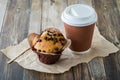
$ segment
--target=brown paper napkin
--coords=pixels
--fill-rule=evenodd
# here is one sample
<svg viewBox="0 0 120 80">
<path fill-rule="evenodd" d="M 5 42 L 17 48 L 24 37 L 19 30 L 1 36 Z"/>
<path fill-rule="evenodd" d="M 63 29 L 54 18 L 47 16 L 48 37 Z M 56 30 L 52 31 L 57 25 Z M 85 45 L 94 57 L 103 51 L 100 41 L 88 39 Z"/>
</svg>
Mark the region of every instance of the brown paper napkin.
<svg viewBox="0 0 120 80">
<path fill-rule="evenodd" d="M 19 58 L 15 60 L 18 64 L 24 68 L 34 70 L 41 72 L 52 73 L 62 73 L 69 70 L 72 67 L 80 63 L 87 62 L 88 62 L 92 59 L 99 56 L 103 57 L 107 56 L 111 53 L 113 53 L 119 50 L 118 48 L 108 41 L 102 36 L 100 34 L 97 27 L 95 27 L 95 31 L 94 32 L 92 46 L 90 51 L 86 54 L 80 54 L 78 55 L 70 52 L 68 48 L 64 50 L 63 55 L 62 55 L 60 60 L 55 64 L 51 65 L 47 65 L 40 62 L 36 54 L 31 50 L 28 51 L 21 56 Z M 12 59 L 30 47 L 28 42 L 27 39 L 24 39 L 21 43 L 15 46 L 10 46 L 5 49 L 1 50 L 8 58 Z"/>
</svg>

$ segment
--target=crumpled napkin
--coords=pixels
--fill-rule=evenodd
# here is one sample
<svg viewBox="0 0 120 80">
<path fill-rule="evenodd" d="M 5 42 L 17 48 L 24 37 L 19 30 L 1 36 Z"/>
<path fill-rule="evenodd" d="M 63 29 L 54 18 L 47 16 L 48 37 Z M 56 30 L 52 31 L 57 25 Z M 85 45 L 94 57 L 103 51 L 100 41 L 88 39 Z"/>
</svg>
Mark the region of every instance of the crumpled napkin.
<svg viewBox="0 0 120 80">
<path fill-rule="evenodd" d="M 80 55 L 72 53 L 71 52 L 67 47 L 65 50 L 64 50 L 60 59 L 57 63 L 51 65 L 47 65 L 40 62 L 36 54 L 31 50 L 29 50 L 26 52 L 21 56 L 14 61 L 16 62 L 21 66 L 26 69 L 29 69 L 41 72 L 52 73 L 56 73 L 56 74 L 60 73 L 64 73 L 64 72 L 69 70 L 72 67 L 80 63 L 86 62 L 86 63 L 90 61 L 94 58 L 99 56 L 103 57 L 107 56 L 112 53 L 117 52 L 119 49 L 107 40 L 102 36 L 100 34 L 97 27 L 95 27 L 93 38 L 92 45 L 90 51 L 86 54 L 78 54 Z M 28 42 L 27 38 L 22 41 L 22 42 L 15 46 L 10 46 L 5 49 L 0 50 L 4 53 L 2 54 L 6 55 L 8 58 L 12 59 L 23 52 L 30 47 Z"/>
</svg>

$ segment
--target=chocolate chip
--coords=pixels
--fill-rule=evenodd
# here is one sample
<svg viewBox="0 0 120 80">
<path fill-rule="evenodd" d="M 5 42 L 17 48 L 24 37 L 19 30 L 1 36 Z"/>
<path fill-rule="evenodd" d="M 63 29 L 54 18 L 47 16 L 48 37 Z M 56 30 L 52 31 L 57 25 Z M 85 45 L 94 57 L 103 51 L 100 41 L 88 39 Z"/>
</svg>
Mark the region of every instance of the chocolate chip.
<svg viewBox="0 0 120 80">
<path fill-rule="evenodd" d="M 56 36 L 56 34 L 53 34 L 53 36 Z"/>
<path fill-rule="evenodd" d="M 52 37 L 49 39 L 53 41 L 53 38 Z"/>
<path fill-rule="evenodd" d="M 47 38 L 48 37 L 43 38 L 46 40 Z"/>
<path fill-rule="evenodd" d="M 47 41 L 48 41 L 48 37 L 43 38 Z"/>
<path fill-rule="evenodd" d="M 47 35 L 52 36 L 51 33 L 48 32 Z"/>
<path fill-rule="evenodd" d="M 62 41 L 60 37 L 59 40 L 60 41 Z"/>
<path fill-rule="evenodd" d="M 49 30 L 48 33 L 51 33 Z"/>
<path fill-rule="evenodd" d="M 51 37 L 46 39 L 49 40 L 47 41 L 52 40 L 54 39 Z"/>
<path fill-rule="evenodd" d="M 41 52 L 41 50 L 37 50 L 40 52 Z"/>
<path fill-rule="evenodd" d="M 48 33 L 46 34 L 50 36 L 50 34 Z"/>
<path fill-rule="evenodd" d="M 50 31 L 48 31 L 48 33 L 53 33 Z"/>
<path fill-rule="evenodd" d="M 57 38 L 53 38 L 54 44 L 59 41 L 58 40 Z"/>
<path fill-rule="evenodd" d="M 42 52 L 46 52 L 44 49 Z"/>
<path fill-rule="evenodd" d="M 62 43 L 60 44 L 64 46 L 64 43 Z"/>
<path fill-rule="evenodd" d="M 40 39 L 36 42 L 42 42 L 42 40 Z"/>
<path fill-rule="evenodd" d="M 58 36 L 64 36 L 62 34 L 58 34 Z"/>
<path fill-rule="evenodd" d="M 49 41 L 50 39 L 51 38 L 46 39 Z"/>
</svg>

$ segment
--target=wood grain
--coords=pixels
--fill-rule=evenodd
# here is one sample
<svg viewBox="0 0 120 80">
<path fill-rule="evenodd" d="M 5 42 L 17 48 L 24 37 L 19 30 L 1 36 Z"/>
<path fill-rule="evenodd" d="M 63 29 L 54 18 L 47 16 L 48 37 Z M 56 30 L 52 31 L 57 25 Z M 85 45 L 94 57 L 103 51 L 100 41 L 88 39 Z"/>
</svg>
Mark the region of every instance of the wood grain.
<svg viewBox="0 0 120 80">
<path fill-rule="evenodd" d="M 0 13 L 0 14 L 5 15 L 4 20 L 2 23 L 2 27 L 0 35 L 0 49 L 2 49 L 10 45 L 15 45 L 17 44 L 25 38 L 27 37 L 27 35 L 33 32 L 39 33 L 46 28 L 53 26 L 60 29 L 60 30 L 64 29 L 63 24 L 63 23 L 60 18 L 62 12 L 67 6 L 78 3 L 87 4 L 94 7 L 98 15 L 98 20 L 97 25 L 99 29 L 101 34 L 107 39 L 113 43 L 119 48 L 120 48 L 120 23 L 119 25 L 120 19 L 120 0 L 8 0 L 8 3 L 6 9 L 6 13 L 4 12 Z M 9 65 L 6 63 L 8 60 L 1 52 L 0 55 L 0 80 L 119 80 L 120 78 L 120 51 L 118 51 L 118 52 L 104 58 L 96 58 L 87 64 L 88 63 L 83 63 L 71 68 L 70 70 L 62 74 L 51 74 L 38 72 L 24 69 L 17 64 L 18 63 L 13 63 Z M 5 8 L 5 3 L 4 5 L 3 3 L 4 7 Z M 1 20 L 4 17 L 2 16 Z M 5 9 L 2 9 L 3 10 L 5 11 Z"/>
<path fill-rule="evenodd" d="M 43 5 L 42 10 L 42 30 L 44 30 L 44 29 L 52 26 L 60 29 L 64 29 L 63 24 L 61 18 L 62 11 L 66 8 L 64 7 L 67 7 L 67 0 L 54 0 L 54 2 L 51 0 L 43 0 L 43 4 L 41 5 Z"/>
<path fill-rule="evenodd" d="M 31 7 L 29 11 L 31 13 L 30 16 L 29 28 L 28 32 L 29 30 L 29 34 L 32 33 L 36 33 L 40 34 L 41 30 L 42 25 L 41 27 L 42 23 L 42 18 L 41 20 L 42 14 L 42 0 L 32 0 L 31 3 Z"/>
<path fill-rule="evenodd" d="M 90 6 L 92 6 L 92 0 L 68 0 L 68 5 L 77 4 L 86 4 Z"/>
<path fill-rule="evenodd" d="M 120 7 L 117 5 L 120 5 L 120 2 L 119 2 L 115 0 L 93 0 L 93 4 L 96 10 L 98 15 L 99 15 L 98 20 L 98 24 L 97 24 L 99 28 L 102 35 L 111 42 L 113 43 L 120 48 L 120 35 L 119 37 L 120 33 L 120 23 L 119 25 L 120 19 L 120 10 L 119 12 Z"/>
<path fill-rule="evenodd" d="M 73 72 L 74 80 L 91 80 L 91 76 L 88 68 L 88 64 L 86 63 L 82 63 L 72 68 Z"/>
<path fill-rule="evenodd" d="M 120 1 L 116 0 L 112 1 L 114 0 L 93 0 L 93 4 L 96 10 L 98 15 L 99 15 L 98 17 L 98 21 L 97 25 L 102 35 L 111 42 L 115 44 L 119 49 L 120 47 L 120 23 L 119 25 L 120 19 L 120 8 L 119 4 L 120 6 Z M 120 55 L 119 57 L 120 52 L 118 52 L 116 53 L 111 55 L 105 58 L 104 57 L 103 64 L 104 62 L 104 67 L 107 79 L 110 80 L 119 80 L 120 78 L 120 67 L 119 67 L 120 65 L 119 60 L 120 62 L 120 57 L 119 59 Z"/>
<path fill-rule="evenodd" d="M 42 10 L 41 12 L 42 8 L 42 0 L 31 0 L 30 4 L 31 2 L 31 5 L 29 10 L 30 12 L 30 20 L 29 24 L 28 33 L 29 34 L 34 32 L 40 34 L 41 30 L 41 28 L 42 20 L 41 22 L 42 18 L 41 20 L 42 13 L 41 15 Z M 24 71 L 23 80 L 35 80 L 33 79 L 38 80 L 40 80 L 39 75 L 40 77 L 40 73 L 35 71 L 30 70 L 26 70 L 26 68 Z"/>
<path fill-rule="evenodd" d="M 28 28 L 29 17 L 29 13 L 25 12 L 27 11 L 27 8 L 28 10 L 30 6 L 29 4 L 29 0 L 25 0 L 21 2 L 21 0 L 9 0 L 8 3 L 7 9 L 4 20 L 3 26 L 0 37 L 0 49 L 4 48 L 10 45 L 15 45 L 17 44 L 27 36 Z M 22 80 L 23 76 L 23 73 L 24 69 L 17 64 L 15 63 L 13 63 L 9 65 L 7 64 L 8 58 L 7 58 L 2 54 L 0 52 L 0 59 L 3 59 L 1 60 L 0 61 L 0 67 L 1 65 L 0 72 L 0 80 Z"/>
<path fill-rule="evenodd" d="M 0 0 L 0 33 L 1 31 L 2 25 L 5 13 L 7 5 L 8 0 Z"/>
<path fill-rule="evenodd" d="M 120 52 L 119 52 L 115 54 L 112 54 L 108 57 L 104 58 L 104 63 L 105 67 L 104 65 L 106 73 L 106 78 L 107 76 L 108 80 L 119 80 L 120 78 L 120 61 L 119 63 L 120 59 Z"/>
<path fill-rule="evenodd" d="M 98 57 L 94 59 L 90 62 L 89 62 L 88 66 L 89 64 L 89 68 L 91 76 L 93 80 L 107 80 L 105 71 L 104 66 L 103 59 L 102 58 L 98 58 Z"/>
</svg>

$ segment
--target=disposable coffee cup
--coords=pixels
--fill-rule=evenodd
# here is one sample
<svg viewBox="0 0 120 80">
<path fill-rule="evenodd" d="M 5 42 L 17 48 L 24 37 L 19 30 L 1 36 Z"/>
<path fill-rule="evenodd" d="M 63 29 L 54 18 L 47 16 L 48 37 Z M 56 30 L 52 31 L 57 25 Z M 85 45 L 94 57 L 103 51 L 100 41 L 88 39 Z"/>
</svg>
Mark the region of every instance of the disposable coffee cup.
<svg viewBox="0 0 120 80">
<path fill-rule="evenodd" d="M 64 23 L 65 30 L 67 38 L 70 39 L 71 39 L 72 42 L 69 48 L 70 51 L 74 53 L 80 54 L 84 54 L 90 51 L 92 40 L 94 30 L 95 24 L 97 21 L 97 15 L 94 9 L 95 8 L 93 8 L 90 6 L 83 4 L 73 4 L 75 5 L 68 6 L 63 12 L 61 16 L 61 18 Z"/>
</svg>

